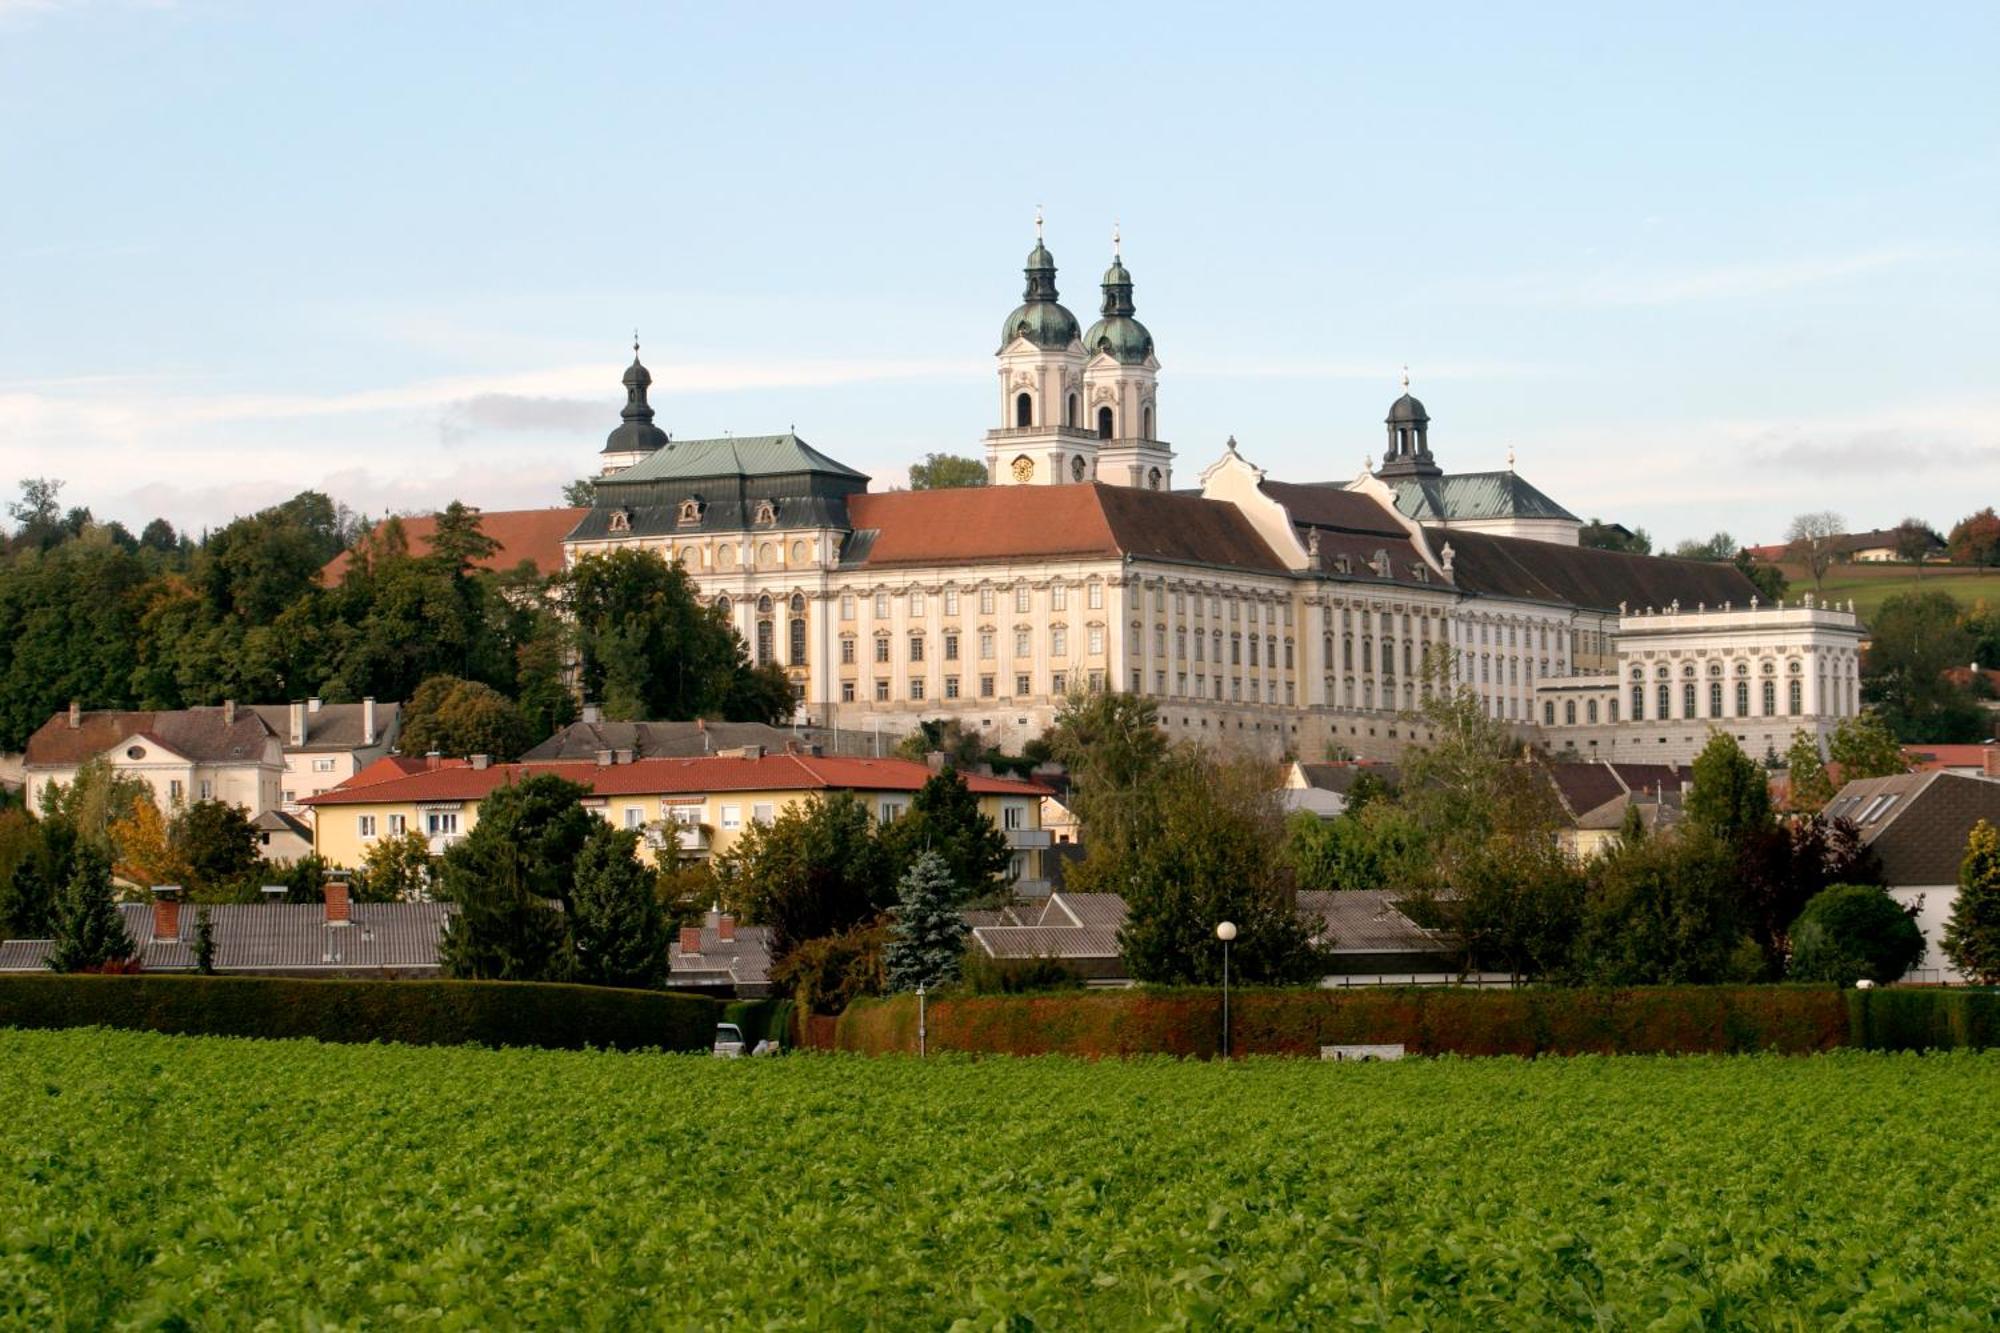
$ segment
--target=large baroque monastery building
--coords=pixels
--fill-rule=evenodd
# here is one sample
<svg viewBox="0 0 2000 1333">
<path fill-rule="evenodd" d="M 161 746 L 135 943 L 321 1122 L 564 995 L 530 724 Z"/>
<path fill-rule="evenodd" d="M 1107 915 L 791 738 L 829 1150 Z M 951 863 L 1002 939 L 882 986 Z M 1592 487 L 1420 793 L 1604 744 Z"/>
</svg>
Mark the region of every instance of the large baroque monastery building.
<svg viewBox="0 0 2000 1333">
<path fill-rule="evenodd" d="M 1176 451 L 1162 438 L 1155 340 L 1136 316 L 1133 277 L 1116 255 L 1102 282 L 1101 317 L 1085 330 L 1058 298 L 1055 261 L 1039 240 L 1027 260 L 1025 298 L 1001 326 L 996 426 L 984 438 L 987 487 L 871 494 L 868 479 L 791 434 L 677 441 L 654 423 L 649 373 L 636 356 L 624 376 L 627 403 L 603 450 L 595 503 L 564 540 L 566 560 L 634 544 L 676 559 L 764 662 L 781 664 L 793 680 L 801 717 L 819 725 L 898 731 L 945 716 L 1010 747 L 1041 733 L 1069 690 L 1125 690 L 1153 697 L 1169 734 L 1303 756 L 1392 757 L 1423 730 L 1415 718 L 1429 661 L 1439 661 L 1527 741 L 1586 758 L 1687 762 L 1716 727 L 1732 731 L 1753 756 L 1784 749 L 1796 729 L 1822 734 L 1859 707 L 1859 626 L 1853 612 L 1805 600 L 1766 606 L 1733 566 L 1581 548 L 1579 519 L 1512 471 L 1447 473 L 1435 462 L 1426 407 L 1406 392 L 1389 407 L 1382 464 L 1346 481 L 1291 483 L 1270 478 L 1231 441 L 1190 488 L 1176 489 Z"/>
</svg>

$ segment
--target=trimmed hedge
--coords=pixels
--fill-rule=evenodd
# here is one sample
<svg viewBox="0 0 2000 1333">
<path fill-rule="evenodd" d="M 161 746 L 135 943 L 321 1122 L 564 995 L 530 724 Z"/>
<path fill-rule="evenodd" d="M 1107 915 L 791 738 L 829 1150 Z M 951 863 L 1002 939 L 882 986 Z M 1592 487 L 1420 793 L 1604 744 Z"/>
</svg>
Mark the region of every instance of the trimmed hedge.
<svg viewBox="0 0 2000 1333">
<path fill-rule="evenodd" d="M 1481 991 L 1468 989 L 1244 990 L 1231 994 L 1233 1053 L 1317 1056 L 1323 1044 L 1401 1043 L 1417 1054 L 1502 1055 L 1777 1051 L 1795 1053 L 1829 1050 L 1852 1043 L 1849 999 L 1833 987 L 1762 986 Z M 962 996 L 933 999 L 927 1014 L 929 1049 L 1014 1054 L 1065 1053 L 1093 1057 L 1149 1054 L 1206 1057 L 1218 1054 L 1221 1027 L 1220 998 L 1215 990 L 1146 989 L 1026 996 Z M 916 1050 L 916 1004 L 911 996 L 856 1003 L 840 1018 L 836 1043 L 840 1050 L 874 1053 Z"/>
<path fill-rule="evenodd" d="M 793 1022 L 794 1000 L 767 998 L 725 1002 L 719 1021 L 737 1024 L 747 1042 L 754 1046 L 759 1040 L 774 1039 L 783 1047 L 793 1047 L 796 1043 Z"/>
<path fill-rule="evenodd" d="M 2000 1047 L 2000 991 L 1988 990 L 1878 988 L 1846 991 L 1854 1045 L 1876 1050 L 1902 1051 L 1936 1049 Z"/>
<path fill-rule="evenodd" d="M 35 1028 L 102 1026 L 181 1034 L 284 1038 L 312 1037 L 323 1041 L 567 1048 L 695 1050 L 711 1047 L 721 1004 L 704 997 L 587 986 L 475 981 L 339 979 L 141 974 L 132 976 L 28 974 L 0 977 L 0 1026 Z"/>
</svg>

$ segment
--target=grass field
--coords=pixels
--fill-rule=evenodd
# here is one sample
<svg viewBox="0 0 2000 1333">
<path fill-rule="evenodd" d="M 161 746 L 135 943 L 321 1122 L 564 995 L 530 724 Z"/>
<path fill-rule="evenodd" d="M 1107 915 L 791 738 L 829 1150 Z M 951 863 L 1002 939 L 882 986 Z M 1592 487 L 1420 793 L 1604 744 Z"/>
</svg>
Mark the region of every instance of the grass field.
<svg viewBox="0 0 2000 1333">
<path fill-rule="evenodd" d="M 1853 564 L 1833 565 L 1824 579 L 1824 595 L 1843 603 L 1851 597 L 1863 619 L 1874 613 L 1889 596 L 1916 591 L 1946 591 L 1968 609 L 1981 600 L 2000 606 L 2000 570 L 1960 566 L 1925 566 L 1919 581 L 1917 566 L 1904 564 Z M 1802 567 L 1786 564 L 1781 566 L 1790 582 L 1787 598 L 1791 601 L 1814 589 L 1810 576 Z"/>
<path fill-rule="evenodd" d="M 118 1033 L 0 1033 L 0 1323 L 12 1327 L 568 1327 L 1042 1328 L 1200 1326 L 1808 1328 L 1990 1325 L 2000 1284 L 2000 1162 L 1993 1133 L 2000 1055 L 1439 1061 L 1380 1064 L 858 1060 L 826 1056 L 722 1063 L 700 1057 L 332 1046 Z"/>
</svg>

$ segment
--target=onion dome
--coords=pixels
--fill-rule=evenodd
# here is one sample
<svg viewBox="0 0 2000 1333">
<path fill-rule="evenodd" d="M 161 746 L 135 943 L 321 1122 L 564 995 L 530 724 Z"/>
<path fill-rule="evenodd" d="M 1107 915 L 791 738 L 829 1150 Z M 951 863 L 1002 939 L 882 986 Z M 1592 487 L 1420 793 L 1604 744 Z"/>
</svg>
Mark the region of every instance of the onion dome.
<svg viewBox="0 0 2000 1333">
<path fill-rule="evenodd" d="M 1038 238 L 1025 267 L 1026 284 L 1023 303 L 1004 321 L 1001 342 L 1002 351 L 1017 338 L 1025 338 L 1034 346 L 1048 350 L 1064 350 L 1078 338 L 1078 324 L 1073 314 L 1060 304 L 1055 283 L 1056 267 L 1052 255 Z"/>
<path fill-rule="evenodd" d="M 1151 333 L 1134 316 L 1133 279 L 1115 251 L 1113 262 L 1102 279 L 1103 300 L 1101 309 L 1102 317 L 1085 334 L 1083 340 L 1087 354 L 1105 352 L 1122 365 L 1141 365 L 1154 354 L 1154 345 Z"/>
<path fill-rule="evenodd" d="M 1406 392 L 1393 403 L 1385 420 L 1390 425 L 1410 425 L 1427 423 L 1429 418 L 1423 404 L 1413 396 Z"/>
<path fill-rule="evenodd" d="M 624 373 L 622 381 L 627 393 L 627 401 L 621 412 L 621 424 L 609 433 L 603 454 L 649 454 L 667 445 L 669 436 L 653 424 L 655 414 L 648 401 L 647 392 L 652 382 L 651 374 L 639 359 L 639 348 L 635 339 L 634 360 Z"/>
</svg>

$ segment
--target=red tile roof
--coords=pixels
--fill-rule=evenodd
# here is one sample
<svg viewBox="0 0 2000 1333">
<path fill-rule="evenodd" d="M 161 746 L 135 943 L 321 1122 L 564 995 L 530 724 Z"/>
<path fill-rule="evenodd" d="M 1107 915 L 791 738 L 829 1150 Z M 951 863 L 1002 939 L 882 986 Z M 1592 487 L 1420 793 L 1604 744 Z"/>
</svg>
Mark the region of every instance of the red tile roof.
<svg viewBox="0 0 2000 1333">
<path fill-rule="evenodd" d="M 847 501 L 851 523 L 858 533 L 872 531 L 859 562 L 872 567 L 1067 557 L 1117 558 L 1124 555 L 1280 572 L 1285 568 L 1235 505 L 1191 496 L 1097 483 L 1056 486 L 997 486 L 853 495 Z"/>
<path fill-rule="evenodd" d="M 910 760 L 768 754 L 756 759 L 717 756 L 649 759 L 605 766 L 589 761 L 496 764 L 477 770 L 464 759 L 423 760 L 400 757 L 378 761 L 333 789 L 300 802 L 310 806 L 481 799 L 495 789 L 531 776 L 554 775 L 589 786 L 597 796 L 780 790 L 916 791 L 933 775 L 927 765 Z M 1051 792 L 1039 783 L 966 774 L 967 785 L 974 793 L 1040 797 Z M 414 771 L 390 772 L 385 765 L 419 765 Z"/>
<path fill-rule="evenodd" d="M 482 568 L 498 572 L 511 570 L 526 559 L 544 576 L 563 568 L 562 540 L 589 510 L 582 508 L 553 508 L 521 511 L 482 511 L 479 516 L 481 533 L 499 545 L 492 556 L 477 563 Z M 421 556 L 429 553 L 436 526 L 435 514 L 401 517 L 411 555 Z M 320 574 L 321 582 L 330 587 L 340 585 L 350 564 L 350 553 L 342 552 L 324 566 Z M 372 532 L 378 538 L 389 520 L 385 519 Z"/>
</svg>

